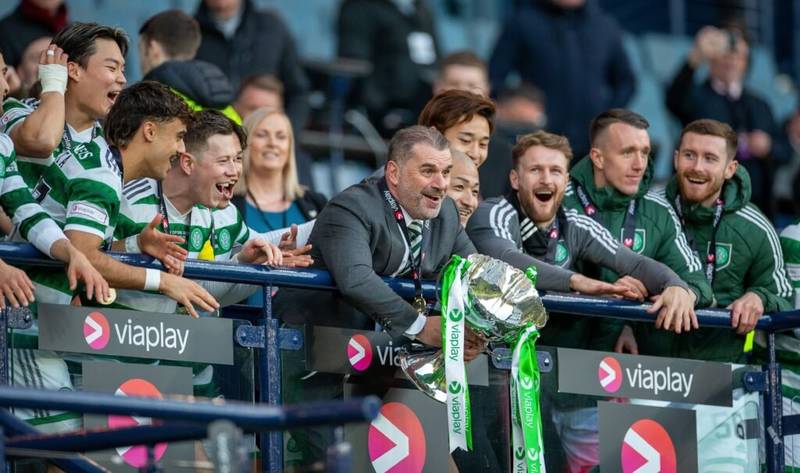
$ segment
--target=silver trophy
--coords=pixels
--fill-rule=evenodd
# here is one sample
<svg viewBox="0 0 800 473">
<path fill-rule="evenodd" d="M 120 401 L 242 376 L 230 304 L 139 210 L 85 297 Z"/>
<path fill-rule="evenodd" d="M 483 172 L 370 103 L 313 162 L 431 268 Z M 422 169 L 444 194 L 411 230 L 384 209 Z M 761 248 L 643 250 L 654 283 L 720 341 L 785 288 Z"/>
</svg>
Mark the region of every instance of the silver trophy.
<svg viewBox="0 0 800 473">
<path fill-rule="evenodd" d="M 465 306 L 465 323 L 471 330 L 485 338 L 491 345 L 496 344 L 509 345 L 514 343 L 524 329 L 534 324 L 539 330 L 547 323 L 547 314 L 534 284 L 535 276 L 531 277 L 524 272 L 502 261 L 480 254 L 472 254 L 467 259 L 470 265 L 467 271 L 467 288 Z M 417 388 L 436 400 L 444 403 L 447 399 L 444 358 L 441 349 L 428 349 L 419 350 L 406 350 L 400 354 L 400 366 L 407 377 L 414 383 Z M 441 280 L 437 288 L 441 291 Z"/>
</svg>

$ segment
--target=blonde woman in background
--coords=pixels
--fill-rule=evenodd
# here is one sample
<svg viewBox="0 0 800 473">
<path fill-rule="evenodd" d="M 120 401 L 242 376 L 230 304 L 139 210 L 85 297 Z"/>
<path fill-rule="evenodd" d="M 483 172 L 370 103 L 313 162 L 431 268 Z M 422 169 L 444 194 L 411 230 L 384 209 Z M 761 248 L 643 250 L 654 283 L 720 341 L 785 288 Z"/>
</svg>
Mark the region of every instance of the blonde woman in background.
<svg viewBox="0 0 800 473">
<path fill-rule="evenodd" d="M 326 203 L 326 198 L 321 194 L 313 192 L 298 183 L 297 166 L 295 155 L 295 141 L 292 127 L 286 115 L 278 109 L 263 107 L 252 112 L 242 123 L 247 135 L 247 145 L 243 158 L 243 173 L 235 189 L 232 203 L 238 208 L 246 223 L 250 228 L 260 233 L 289 228 L 293 224 L 301 224 L 314 219 Z M 262 305 L 262 295 L 258 294 L 248 299 L 248 303 Z"/>
</svg>

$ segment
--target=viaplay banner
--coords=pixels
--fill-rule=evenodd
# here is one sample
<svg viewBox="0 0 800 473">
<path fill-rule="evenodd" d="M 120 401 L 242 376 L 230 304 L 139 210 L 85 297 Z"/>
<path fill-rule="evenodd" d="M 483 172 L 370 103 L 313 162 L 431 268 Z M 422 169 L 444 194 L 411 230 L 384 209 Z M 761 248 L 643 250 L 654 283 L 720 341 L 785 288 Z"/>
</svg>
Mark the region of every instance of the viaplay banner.
<svg viewBox="0 0 800 473">
<path fill-rule="evenodd" d="M 366 331 L 332 327 L 308 326 L 305 331 L 305 340 L 307 352 L 307 369 L 319 372 L 349 374 L 368 376 L 395 374 L 400 377 L 405 378 L 399 370 L 399 352 L 403 345 L 400 340 L 394 340 L 384 332 Z M 488 356 L 480 355 L 467 365 L 467 374 L 470 385 L 488 386 Z"/>
<path fill-rule="evenodd" d="M 698 473 L 698 455 L 696 425 L 696 413 L 692 410 L 656 407 L 606 402 L 598 402 L 599 414 L 600 470 L 604 473 Z M 713 471 L 727 471 L 724 467 Z"/>
<path fill-rule="evenodd" d="M 732 372 L 729 364 L 648 356 L 631 355 L 574 349 L 557 348 L 558 392 L 640 399 L 656 400 L 732 407 Z"/>
<path fill-rule="evenodd" d="M 106 309 L 50 304 L 38 304 L 39 349 L 114 356 L 124 356 L 148 359 L 186 361 L 229 365 L 233 365 L 233 337 L 231 320 L 212 317 L 196 319 L 185 315 L 141 312 L 117 309 Z"/>
</svg>

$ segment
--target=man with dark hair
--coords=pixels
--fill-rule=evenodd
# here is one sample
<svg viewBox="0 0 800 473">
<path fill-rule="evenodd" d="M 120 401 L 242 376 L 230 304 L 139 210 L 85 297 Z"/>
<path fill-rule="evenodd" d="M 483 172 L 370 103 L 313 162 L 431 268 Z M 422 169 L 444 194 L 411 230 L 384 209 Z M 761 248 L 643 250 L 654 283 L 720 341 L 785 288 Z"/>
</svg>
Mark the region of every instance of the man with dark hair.
<svg viewBox="0 0 800 473">
<path fill-rule="evenodd" d="M 764 99 L 743 84 L 748 68 L 750 47 L 746 37 L 737 29 L 723 29 L 707 26 L 699 31 L 695 38 L 695 43 L 683 66 L 676 75 L 666 92 L 666 106 L 684 126 L 695 120 L 708 118 L 729 124 L 738 135 L 738 147 L 736 159 L 748 172 L 751 178 L 752 202 L 770 217 L 773 213 L 772 189 L 774 177 L 774 159 L 781 159 L 784 153 L 774 152 L 774 140 L 778 137 L 779 131 L 770 107 Z M 708 63 L 708 78 L 702 82 L 695 81 L 696 72 L 704 63 Z"/>
<path fill-rule="evenodd" d="M 601 225 L 626 247 L 637 253 L 654 259 L 668 266 L 686 282 L 694 293 L 697 307 L 705 307 L 712 303 L 713 295 L 700 263 L 686 241 L 679 219 L 668 202 L 658 192 L 649 190 L 653 174 L 653 161 L 650 157 L 649 122 L 643 117 L 626 109 L 612 109 L 600 114 L 592 120 L 589 131 L 591 147 L 590 154 L 579 161 L 570 172 L 571 179 L 565 194 L 564 206 L 590 218 Z M 675 336 L 653 328 L 652 324 L 636 324 L 638 345 L 629 327 L 625 327 L 622 337 L 618 337 L 623 329 L 624 324 L 613 321 L 598 321 L 594 348 L 666 356 L 670 356 Z M 603 280 L 629 286 L 643 300 L 651 295 L 639 281 L 629 276 L 621 276 L 609 269 L 586 267 L 586 272 Z"/>
<path fill-rule="evenodd" d="M 439 73 L 437 79 L 434 83 L 433 91 L 434 95 L 453 89 L 466 91 L 486 97 L 489 95 L 488 67 L 485 61 L 471 51 L 461 50 L 450 54 L 442 59 L 439 68 Z"/>
<path fill-rule="evenodd" d="M 674 158 L 676 173 L 667 186 L 664 194 L 682 221 L 685 233 L 695 252 L 699 254 L 718 305 L 731 310 L 731 326 L 736 329 L 703 329 L 680 339 L 674 350 L 677 355 L 689 358 L 740 363 L 753 344 L 750 334 L 763 313 L 791 309 L 792 286 L 786 275 L 781 248 L 777 234 L 768 220 L 750 201 L 750 182 L 746 169 L 737 165 L 737 135 L 728 124 L 709 119 L 701 119 L 684 126 Z"/>
<path fill-rule="evenodd" d="M 488 157 L 488 147 L 491 134 L 493 130 L 495 109 L 494 103 L 487 98 L 470 92 L 455 89 L 446 91 L 432 98 L 425 106 L 418 118 L 418 125 L 436 128 L 451 144 L 454 148 L 465 152 L 479 168 Z"/>
<path fill-rule="evenodd" d="M 195 19 L 180 10 L 167 10 L 150 17 L 139 30 L 139 50 L 142 73 L 146 75 L 154 68 L 169 60 L 187 61 L 195 58 L 201 39 L 199 25 Z"/>
<path fill-rule="evenodd" d="M 159 215 L 162 220 L 154 226 L 157 230 L 182 239 L 181 247 L 188 252 L 186 257 L 205 260 L 277 265 L 296 265 L 295 252 L 287 252 L 285 261 L 278 247 L 261 239 L 250 239 L 256 235 L 250 231 L 234 206 L 229 206 L 234 186 L 240 177 L 242 152 L 246 139 L 243 129 L 219 112 L 208 110 L 195 113 L 184 137 L 185 151 L 178 153 L 164 179 L 142 178 L 125 183 L 119 220 L 114 236 L 116 240 L 112 246 L 114 250 L 140 253 L 140 236 Z M 158 312 L 174 312 L 177 305 L 161 296 L 139 291 L 121 291 L 117 301 L 119 307 Z M 200 285 L 207 288 L 222 303 L 221 297 L 225 295 L 227 304 L 240 301 L 250 295 L 258 287 L 201 281 Z"/>
<path fill-rule="evenodd" d="M 192 110 L 216 109 L 220 111 L 237 123 L 241 124 L 241 117 L 231 105 L 234 99 L 234 89 L 225 73 L 215 64 L 195 59 L 201 39 L 198 21 L 179 10 L 167 10 L 148 19 L 139 31 L 140 53 L 141 66 L 144 76 L 143 80 L 152 80 L 166 84 L 187 103 Z"/>
<path fill-rule="evenodd" d="M 124 73 L 125 55 L 128 43 L 122 30 L 91 23 L 73 23 L 58 33 L 40 61 L 39 76 L 42 86 L 40 100 L 6 100 L 3 105 L 4 113 L 0 122 L 3 131 L 11 136 L 18 154 L 19 170 L 27 185 L 32 188 L 36 186 L 42 173 L 59 157 L 77 150 L 97 157 L 106 154 L 108 149 L 103 136 L 100 122 L 106 115 L 126 83 Z"/>
<path fill-rule="evenodd" d="M 271 75 L 266 74 L 262 75 L 252 76 L 244 80 L 240 86 L 233 106 L 244 120 L 250 113 L 259 108 L 266 107 L 281 110 L 283 109 L 283 99 L 284 87 L 280 80 Z"/>
<path fill-rule="evenodd" d="M 672 270 L 658 262 L 635 253 L 619 243 L 597 222 L 561 205 L 567 185 L 572 152 L 566 137 L 539 131 L 519 138 L 512 152 L 513 164 L 510 179 L 513 190 L 508 196 L 484 200 L 467 225 L 468 234 L 480 252 L 503 260 L 521 269 L 526 268 L 540 260 L 569 270 L 557 290 L 569 293 L 572 279 L 580 275 L 570 272 L 581 262 L 610 268 L 618 273 L 639 278 L 652 294 L 658 294 L 648 312 L 655 315 L 657 326 L 679 332 L 698 325 L 693 309 L 695 296 Z M 544 390 L 549 395 L 542 398 L 553 403 L 552 420 L 561 439 L 570 471 L 587 471 L 598 462 L 597 409 L 586 405 L 586 400 L 554 395 L 554 391 Z M 588 348 L 595 334 L 591 329 L 590 319 L 559 314 L 549 320 L 547 329 L 542 332 L 541 345 L 575 348 Z M 614 284 L 621 296 L 636 299 L 638 294 L 624 285 Z M 552 286 L 560 281 L 549 281 Z"/>
<path fill-rule="evenodd" d="M 256 9 L 253 0 L 202 0 L 195 15 L 203 37 L 196 58 L 216 65 L 226 74 L 235 90 L 246 77 L 261 74 L 273 74 L 286 86 L 285 95 L 286 110 L 296 134 L 304 129 L 309 113 L 308 99 L 309 83 L 299 59 L 294 40 L 288 28 L 276 13 Z"/>
<path fill-rule="evenodd" d="M 135 268 L 116 261 L 101 251 L 109 247 L 118 220 L 123 182 L 127 182 L 143 177 L 164 178 L 170 166 L 170 160 L 183 150 L 183 137 L 189 117 L 188 108 L 164 86 L 151 82 L 143 82 L 124 90 L 120 95 L 121 102 L 109 112 L 106 122 L 107 137 L 115 148 L 100 156 L 85 152 L 79 147 L 59 156 L 54 164 L 43 173 L 34 195 L 47 213 L 63 226 L 68 238 L 115 288 L 156 290 L 180 302 L 195 316 L 195 303 L 205 310 L 216 309 L 217 303 L 208 293 L 191 281 L 152 269 Z M 48 271 L 34 271 L 31 278 L 43 289 L 40 300 L 68 304 L 73 296 L 63 277 Z"/>
</svg>

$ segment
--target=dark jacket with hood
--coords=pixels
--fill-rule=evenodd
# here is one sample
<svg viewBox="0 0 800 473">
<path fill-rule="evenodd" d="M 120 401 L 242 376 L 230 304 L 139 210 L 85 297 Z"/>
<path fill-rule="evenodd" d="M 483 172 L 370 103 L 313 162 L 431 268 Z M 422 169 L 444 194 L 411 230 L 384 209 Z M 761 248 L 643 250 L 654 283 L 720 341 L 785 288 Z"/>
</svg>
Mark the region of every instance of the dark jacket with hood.
<svg viewBox="0 0 800 473">
<path fill-rule="evenodd" d="M 234 117 L 230 115 L 232 111 L 231 104 L 234 99 L 234 91 L 229 81 L 223 72 L 215 65 L 201 60 L 191 60 L 183 61 L 173 60 L 164 63 L 151 70 L 143 79 L 157 81 L 168 86 L 188 100 L 193 109 L 215 109 L 221 111 L 237 122 L 238 115 Z"/>
<path fill-rule="evenodd" d="M 726 307 L 747 292 L 753 292 L 761 298 L 766 313 L 791 309 L 792 286 L 786 274 L 779 238 L 770 221 L 750 202 L 751 192 L 749 175 L 743 167 L 739 166 L 734 176 L 724 184 L 721 195 L 724 210 L 716 232 L 715 258 L 716 265 L 712 287 L 719 307 Z M 735 331 L 727 329 L 701 329 L 690 333 L 675 344 L 673 356 L 728 362 L 743 360 L 744 337 L 736 335 Z M 696 204 L 688 204 L 679 199 L 677 179 L 673 177 L 665 190 L 665 197 L 682 217 L 685 233 L 692 248 L 699 254 L 701 261 L 705 262 L 712 237 L 714 217 L 714 208 Z"/>
<path fill-rule="evenodd" d="M 548 131 L 567 136 L 578 157 L 589 150 L 587 124 L 599 113 L 610 108 L 625 107 L 635 92 L 635 78 L 622 42 L 622 31 L 614 20 L 600 9 L 593 0 L 588 0 L 584 6 L 568 10 L 555 6 L 550 0 L 528 0 L 521 3 L 505 21 L 491 57 L 490 66 L 490 83 L 501 89 L 512 72 L 518 73 L 521 79 L 534 85 L 544 92 L 547 102 Z"/>
<path fill-rule="evenodd" d="M 228 38 L 220 31 L 205 1 L 201 1 L 195 17 L 201 27 L 202 39 L 196 58 L 215 64 L 227 75 L 235 90 L 245 78 L 253 75 L 270 74 L 278 78 L 284 85 L 284 99 L 287 114 L 297 134 L 303 129 L 307 120 L 309 109 L 307 99 L 309 87 L 308 79 L 300 63 L 293 38 L 283 21 L 275 13 L 256 10 L 250 0 L 244 0 L 239 24 L 232 37 Z"/>
<path fill-rule="evenodd" d="M 685 238 L 679 217 L 661 193 L 650 189 L 653 176 L 653 159 L 649 160 L 637 193 L 631 196 L 624 195 L 611 186 L 597 188 L 594 182 L 594 170 L 591 159 L 587 156 L 580 160 L 570 172 L 571 180 L 565 193 L 564 205 L 586 215 L 586 209 L 575 191 L 578 186 L 585 192 L 596 212 L 593 217 L 605 227 L 614 237 L 637 253 L 661 262 L 673 269 L 697 295 L 696 307 L 706 307 L 713 304 L 713 293 L 703 271 L 702 265 Z M 664 345 L 669 346 L 673 343 L 675 335 L 663 330 L 656 330 L 652 324 L 636 325 L 636 336 L 641 354 L 663 355 Z M 619 330 L 624 323 L 615 320 L 602 322 L 597 334 L 608 335 L 606 346 L 599 346 L 595 348 L 607 350 L 613 349 Z M 634 238 L 626 244 L 623 237 L 624 226 L 631 201 L 635 201 Z M 592 276 L 608 282 L 615 282 L 620 275 L 605 268 L 595 275 L 587 268 L 583 268 Z"/>
</svg>

